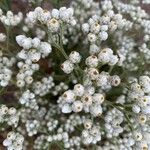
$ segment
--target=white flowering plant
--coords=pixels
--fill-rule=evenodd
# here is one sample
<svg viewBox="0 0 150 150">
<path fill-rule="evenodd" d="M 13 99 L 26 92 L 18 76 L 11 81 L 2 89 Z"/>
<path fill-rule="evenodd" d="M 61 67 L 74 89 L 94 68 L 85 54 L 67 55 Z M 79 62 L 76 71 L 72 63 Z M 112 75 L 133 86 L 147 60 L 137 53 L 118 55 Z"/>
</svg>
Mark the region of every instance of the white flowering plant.
<svg viewBox="0 0 150 150">
<path fill-rule="evenodd" d="M 144 8 L 150 6 L 150 0 L 132 0 L 124 2 L 123 0 L 73 0 L 66 4 L 60 0 L 20 0 L 25 6 L 26 10 L 16 12 L 13 8 L 14 1 L 4 0 L 0 2 L 0 136 L 3 145 L 0 149 L 15 150 L 27 150 L 31 149 L 40 150 L 150 150 L 150 12 Z"/>
</svg>

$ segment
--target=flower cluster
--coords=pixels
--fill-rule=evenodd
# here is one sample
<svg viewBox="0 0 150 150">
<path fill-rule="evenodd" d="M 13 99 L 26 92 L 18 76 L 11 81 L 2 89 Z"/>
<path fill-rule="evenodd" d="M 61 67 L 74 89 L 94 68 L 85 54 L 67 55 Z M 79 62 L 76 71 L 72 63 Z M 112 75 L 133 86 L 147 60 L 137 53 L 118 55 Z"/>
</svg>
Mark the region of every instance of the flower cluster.
<svg viewBox="0 0 150 150">
<path fill-rule="evenodd" d="M 0 52 L 0 71 L 1 69 L 0 76 L 0 86 L 2 87 L 6 87 L 9 83 L 9 82 L 11 79 L 11 77 L 13 73 L 11 69 L 11 68 L 15 62 L 16 61 L 14 57 L 10 58 L 10 59 L 2 55 L 4 54 Z"/>
<path fill-rule="evenodd" d="M 124 20 L 121 14 L 115 14 L 113 10 L 112 11 L 113 6 L 111 1 L 105 1 L 103 2 L 102 3 L 102 8 L 105 13 L 105 14 L 101 16 L 95 15 L 92 16 L 88 21 L 88 23 L 84 23 L 82 26 L 82 28 L 83 32 L 87 33 L 88 40 L 92 43 L 94 43 L 98 40 L 104 41 L 107 40 L 108 36 L 108 32 L 113 32 L 117 29 L 121 29 L 125 26 L 129 26 L 127 27 L 129 28 L 133 25 L 125 19 Z"/>
<path fill-rule="evenodd" d="M 63 82 L 60 82 L 59 84 L 55 86 L 52 92 L 52 94 L 56 96 L 57 95 L 62 92 L 66 91 L 68 89 L 68 85 Z"/>
<path fill-rule="evenodd" d="M 71 73 L 74 69 L 75 68 L 74 64 L 76 64 L 80 62 L 81 61 L 81 57 L 79 53 L 75 51 L 72 51 L 69 56 L 69 59 L 67 60 L 62 64 L 61 65 L 61 69 L 67 74 Z"/>
<path fill-rule="evenodd" d="M 50 12 L 47 10 L 42 9 L 41 7 L 37 7 L 34 11 L 30 11 L 27 15 L 27 16 L 25 20 L 28 27 L 32 27 L 38 22 L 43 23 L 41 24 L 46 24 L 48 28 L 48 31 L 49 29 L 52 33 L 54 32 L 58 32 L 62 23 L 66 23 L 68 24 L 75 25 L 76 23 L 75 19 L 73 17 L 73 13 L 74 13 L 72 8 L 61 7 L 58 11 L 58 9 L 54 9 Z"/>
<path fill-rule="evenodd" d="M 83 143 L 87 145 L 93 143 L 91 144 L 96 144 L 97 142 L 101 140 L 101 133 L 99 131 L 99 127 L 97 126 L 95 126 L 90 129 L 83 130 L 82 133 Z"/>
<path fill-rule="evenodd" d="M 39 122 L 36 120 L 27 120 L 26 125 L 26 130 L 28 134 L 28 136 L 32 136 L 36 134 L 37 134 L 37 133 L 39 126 Z"/>
<path fill-rule="evenodd" d="M 41 150 L 55 150 L 59 149 L 70 150 L 150 150 L 150 56 L 150 17 L 148 8 L 150 1 L 146 0 L 139 1 L 135 0 L 126 1 L 122 0 L 72 0 L 66 4 L 60 0 L 21 0 L 16 3 L 9 0 L 0 1 L 0 97 L 0 137 L 3 142 L 3 147 L 0 149 L 15 150 L 26 150 L 30 149 Z"/>
<path fill-rule="evenodd" d="M 131 90 L 128 95 L 130 100 L 134 102 L 134 104 L 132 108 L 132 109 L 135 113 L 139 114 L 139 123 L 145 123 L 146 121 L 146 115 L 150 114 L 150 98 L 149 94 L 150 90 L 150 78 L 147 76 L 140 76 L 139 78 L 139 82 L 137 81 L 138 82 L 133 82 L 131 85 Z"/>
<path fill-rule="evenodd" d="M 5 105 L 1 105 L 0 108 L 0 123 L 7 123 L 9 126 L 13 126 L 17 127 L 19 119 L 19 115 L 17 111 L 14 107 L 9 108 Z"/>
<path fill-rule="evenodd" d="M 20 134 L 18 133 L 13 132 L 9 132 L 7 135 L 7 138 L 3 141 L 3 145 L 7 147 L 7 149 L 9 149 L 22 150 L 23 146 L 24 137 Z"/>
<path fill-rule="evenodd" d="M 55 84 L 54 85 L 53 78 L 50 76 L 46 78 L 45 76 L 41 81 L 34 82 L 36 83 L 33 84 L 33 89 L 35 94 L 38 95 L 42 96 L 46 95 Z"/>
<path fill-rule="evenodd" d="M 91 91 L 91 94 L 88 88 L 86 89 L 83 85 L 79 84 L 77 84 L 74 86 L 74 90 L 69 90 L 64 93 L 58 102 L 61 104 L 59 104 L 62 109 L 62 112 L 65 113 L 69 113 L 73 111 L 74 112 L 81 112 L 82 110 L 87 113 L 89 113 L 94 117 L 100 116 L 102 113 L 102 109 L 101 104 L 103 103 L 104 99 L 104 98 L 103 94 L 97 93 L 95 93 Z"/>
<path fill-rule="evenodd" d="M 23 35 L 20 35 L 16 37 L 16 40 L 19 45 L 20 46 L 24 48 L 18 53 L 18 58 L 22 60 L 18 62 L 19 72 L 17 75 L 17 86 L 20 87 L 24 87 L 26 83 L 28 85 L 32 83 L 33 81 L 33 76 L 32 78 L 33 73 L 39 69 L 39 65 L 36 63 L 42 58 L 44 58 L 49 55 L 50 52 L 51 54 L 51 45 L 49 43 L 45 42 L 41 42 L 40 39 L 36 38 L 32 39 L 33 38 L 27 38 L 27 37 Z"/>
<path fill-rule="evenodd" d="M 91 144 L 96 144 L 97 142 L 101 140 L 101 135 L 100 128 L 97 124 L 97 126 L 93 125 L 93 123 L 90 119 L 86 119 L 84 122 L 84 126 L 85 128 L 82 132 L 83 143 L 87 145 L 93 143 Z"/>
<path fill-rule="evenodd" d="M 23 19 L 23 15 L 20 11 L 17 15 L 14 15 L 12 11 L 7 11 L 6 15 L 4 15 L 2 9 L 0 9 L 0 21 L 6 26 L 13 26 L 13 27 L 18 25 L 22 20 Z"/>
<path fill-rule="evenodd" d="M 36 109 L 37 111 L 38 107 L 37 102 L 35 98 L 35 94 L 31 92 L 28 90 L 24 92 L 20 98 L 19 101 L 21 104 L 27 106 L 25 107 L 30 107 L 32 109 Z"/>
<path fill-rule="evenodd" d="M 122 132 L 123 132 L 123 128 L 119 125 L 123 122 L 123 113 L 116 109 L 112 109 L 111 111 L 107 112 L 106 116 L 105 117 L 105 126 L 107 133 L 107 137 L 110 138 L 117 136 L 116 137 Z"/>
</svg>

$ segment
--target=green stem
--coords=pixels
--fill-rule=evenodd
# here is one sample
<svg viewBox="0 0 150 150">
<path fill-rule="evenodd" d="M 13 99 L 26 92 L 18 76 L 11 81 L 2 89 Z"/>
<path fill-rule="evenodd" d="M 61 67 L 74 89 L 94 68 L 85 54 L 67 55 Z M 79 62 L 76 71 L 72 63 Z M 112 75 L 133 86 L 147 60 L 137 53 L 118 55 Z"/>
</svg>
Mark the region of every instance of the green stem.
<svg viewBox="0 0 150 150">
<path fill-rule="evenodd" d="M 125 113 L 125 117 L 128 123 L 131 130 L 132 132 L 134 129 L 133 125 L 132 127 L 132 122 L 130 120 L 129 116 L 126 114 Z"/>
<path fill-rule="evenodd" d="M 109 71 L 108 70 L 109 74 L 112 72 L 112 71 L 114 67 L 115 66 L 110 66 Z"/>
<path fill-rule="evenodd" d="M 115 102 L 115 104 L 107 100 L 105 100 L 106 103 L 111 106 L 117 109 L 122 112 L 132 115 L 133 115 L 133 113 L 128 111 L 126 111 L 124 106 L 120 104 L 120 106 L 117 106 Z M 123 108 L 120 108 L 121 107 Z"/>
<path fill-rule="evenodd" d="M 10 28 L 8 27 L 6 27 L 7 40 L 6 46 L 7 48 L 7 52 L 9 49 L 9 34 Z"/>
</svg>

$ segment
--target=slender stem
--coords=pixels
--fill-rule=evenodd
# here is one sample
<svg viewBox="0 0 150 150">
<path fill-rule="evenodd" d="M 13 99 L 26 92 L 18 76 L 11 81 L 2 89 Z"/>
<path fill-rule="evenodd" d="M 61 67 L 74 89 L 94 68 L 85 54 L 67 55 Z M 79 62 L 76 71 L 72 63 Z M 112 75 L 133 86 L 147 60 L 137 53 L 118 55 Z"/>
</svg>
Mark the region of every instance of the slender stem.
<svg viewBox="0 0 150 150">
<path fill-rule="evenodd" d="M 131 130 L 132 132 L 134 129 L 132 125 L 132 121 L 131 123 L 129 116 L 126 114 L 125 113 L 125 117 L 128 123 L 129 123 L 129 126 Z"/>
<path fill-rule="evenodd" d="M 57 47 L 59 51 L 63 54 L 63 55 L 67 60 L 69 58 L 63 48 L 58 46 L 59 47 Z"/>
<path fill-rule="evenodd" d="M 0 94 L 4 94 L 3 93 L 5 90 L 5 88 L 3 88 L 0 90 Z"/>
<path fill-rule="evenodd" d="M 121 106 L 122 105 L 118 106 L 111 102 L 107 100 L 105 100 L 106 103 L 111 106 L 117 109 L 122 112 L 132 115 L 133 115 L 133 113 L 125 110 L 124 108 L 125 108 L 123 105 Z M 120 108 L 121 107 L 123 108 Z"/>
<path fill-rule="evenodd" d="M 6 27 L 7 38 L 7 42 L 6 45 L 7 43 L 6 48 L 7 46 L 7 52 L 9 49 L 9 34 L 10 28 L 8 27 Z"/>
<path fill-rule="evenodd" d="M 110 66 L 109 71 L 108 70 L 109 74 L 112 72 L 112 71 L 114 67 L 115 66 Z"/>
</svg>

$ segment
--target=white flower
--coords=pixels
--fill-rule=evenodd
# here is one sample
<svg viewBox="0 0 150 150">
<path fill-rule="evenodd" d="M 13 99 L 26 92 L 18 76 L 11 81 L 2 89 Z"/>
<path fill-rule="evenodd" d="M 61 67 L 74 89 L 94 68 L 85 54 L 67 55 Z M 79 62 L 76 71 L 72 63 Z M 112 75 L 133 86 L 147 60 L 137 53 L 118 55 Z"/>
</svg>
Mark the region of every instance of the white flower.
<svg viewBox="0 0 150 150">
<path fill-rule="evenodd" d="M 93 100 L 91 95 L 87 94 L 84 94 L 81 99 L 81 100 L 83 103 L 83 105 L 87 105 L 84 107 L 92 105 Z"/>
<path fill-rule="evenodd" d="M 49 20 L 48 20 L 47 24 L 48 28 L 51 32 L 58 32 L 60 27 L 60 24 L 58 20 L 54 18 L 53 18 Z"/>
<path fill-rule="evenodd" d="M 0 109 L 1 111 L 1 115 L 4 115 L 8 113 L 8 107 L 4 105 L 2 105 Z"/>
<path fill-rule="evenodd" d="M 12 143 L 12 141 L 8 139 L 6 139 L 3 141 L 3 145 L 6 146 L 10 146 Z"/>
<path fill-rule="evenodd" d="M 16 109 L 14 107 L 10 107 L 12 108 L 9 108 L 8 113 L 9 115 L 13 115 L 16 114 Z"/>
<path fill-rule="evenodd" d="M 75 91 L 69 90 L 65 92 L 64 91 L 63 98 L 65 101 L 65 102 L 70 103 L 74 101 L 76 97 L 76 94 L 75 96 L 74 92 Z"/>
<path fill-rule="evenodd" d="M 69 56 L 69 60 L 73 63 L 79 63 L 81 59 L 81 57 L 79 53 L 75 51 L 72 51 Z"/>
<path fill-rule="evenodd" d="M 101 31 L 107 31 L 108 29 L 108 25 L 102 25 L 101 27 Z"/>
<path fill-rule="evenodd" d="M 43 10 L 41 7 L 36 7 L 34 11 L 37 15 L 37 16 L 41 14 Z"/>
<path fill-rule="evenodd" d="M 82 102 L 77 100 L 78 101 L 74 101 L 72 105 L 72 109 L 74 112 L 78 112 L 82 111 L 83 106 Z"/>
<path fill-rule="evenodd" d="M 41 52 L 43 57 L 49 56 L 48 55 L 50 52 L 51 54 L 52 49 L 50 44 L 46 42 L 41 42 L 40 48 L 40 52 Z"/>
<path fill-rule="evenodd" d="M 90 54 L 94 54 L 93 55 L 99 52 L 100 50 L 100 48 L 95 44 L 91 44 L 90 47 Z"/>
<path fill-rule="evenodd" d="M 116 64 L 117 64 L 118 60 L 118 56 L 116 55 L 112 55 L 111 57 L 110 55 L 109 65 L 112 66 Z"/>
<path fill-rule="evenodd" d="M 16 40 L 19 45 L 19 46 L 23 46 L 22 45 L 23 40 L 27 37 L 24 35 L 18 35 L 17 37 L 16 35 Z"/>
<path fill-rule="evenodd" d="M 88 119 L 87 119 L 85 120 L 84 121 L 84 126 L 86 129 L 90 129 L 91 128 L 93 123 L 92 120 Z"/>
<path fill-rule="evenodd" d="M 36 37 L 32 39 L 32 44 L 34 48 L 38 48 L 39 47 L 41 43 L 40 39 L 39 39 Z"/>
<path fill-rule="evenodd" d="M 36 23 L 37 19 L 37 15 L 39 14 L 31 11 L 28 13 L 27 14 L 27 20 L 29 20 L 29 22 L 34 23 L 32 24 Z"/>
<path fill-rule="evenodd" d="M 25 83 L 23 80 L 18 80 L 17 83 L 17 87 L 24 87 Z"/>
<path fill-rule="evenodd" d="M 93 67 L 93 68 L 98 66 L 98 58 L 96 56 L 92 55 L 93 56 L 88 56 L 90 57 L 86 58 L 86 65 L 90 66 L 88 67 Z"/>
<path fill-rule="evenodd" d="M 76 84 L 74 87 L 74 91 L 75 95 L 80 96 L 82 96 L 83 95 L 85 90 L 83 85 L 79 84 Z"/>
<path fill-rule="evenodd" d="M 91 33 L 89 33 L 88 36 L 88 40 L 92 43 L 94 43 L 96 40 L 97 39 L 95 34 Z"/>
<path fill-rule="evenodd" d="M 27 84 L 31 84 L 33 82 L 33 78 L 31 76 L 27 76 L 25 79 L 25 80 Z"/>
<path fill-rule="evenodd" d="M 26 127 L 27 133 L 28 131 L 28 136 L 32 136 L 37 134 L 38 129 L 40 125 L 39 121 L 35 120 L 27 120 L 25 125 Z"/>
<path fill-rule="evenodd" d="M 132 110 L 134 113 L 139 113 L 141 109 L 140 108 L 138 105 L 133 105 Z"/>
<path fill-rule="evenodd" d="M 136 141 L 141 141 L 143 137 L 141 133 L 139 132 L 134 132 L 134 137 Z"/>
<path fill-rule="evenodd" d="M 90 113 L 95 117 L 101 116 L 102 112 L 102 108 L 101 105 L 94 104 L 90 106 Z"/>
<path fill-rule="evenodd" d="M 114 86 L 118 86 L 120 84 L 121 80 L 119 76 L 115 75 L 114 75 L 110 77 L 111 85 Z"/>
<path fill-rule="evenodd" d="M 48 10 L 44 10 L 37 16 L 39 21 L 44 24 L 46 24 L 49 19 L 51 18 L 51 14 L 50 13 Z"/>
<path fill-rule="evenodd" d="M 29 58 L 30 58 L 32 62 L 36 62 L 40 60 L 41 56 L 42 55 L 38 52 L 37 51 L 36 49 L 31 49 L 29 52 Z"/>
<path fill-rule="evenodd" d="M 51 13 L 52 17 L 58 19 L 59 19 L 59 10 L 57 9 L 53 9 Z"/>
<path fill-rule="evenodd" d="M 148 120 L 147 119 L 146 115 L 142 114 L 138 116 L 138 120 L 140 124 L 146 124 L 144 123 Z"/>
<path fill-rule="evenodd" d="M 2 42 L 6 41 L 6 35 L 4 33 L 0 33 L 0 42 Z"/>
<path fill-rule="evenodd" d="M 2 15 L 2 13 L 0 16 L 0 20 L 4 25 L 11 26 L 16 26 L 22 21 L 23 15 L 20 11 L 18 14 L 14 15 L 11 11 L 7 11 L 6 15 Z M 3 12 L 0 12 L 0 14 L 1 13 Z"/>
<path fill-rule="evenodd" d="M 82 26 L 82 31 L 86 33 L 90 32 L 89 31 L 89 27 L 90 28 L 88 23 L 84 23 Z"/>
<path fill-rule="evenodd" d="M 103 103 L 104 99 L 104 96 L 103 95 L 99 93 L 95 93 L 93 96 L 93 101 L 96 103 L 101 103 L 99 104 Z"/>
<path fill-rule="evenodd" d="M 96 80 L 98 78 L 99 74 L 98 70 L 94 68 L 89 68 L 88 71 L 88 75 L 90 76 L 91 80 Z"/>
<path fill-rule="evenodd" d="M 70 17 L 73 17 L 73 13 L 74 13 L 72 8 L 68 8 L 68 10 L 66 7 L 62 7 L 59 9 L 60 17 L 64 22 L 70 22 L 68 21 L 72 18 Z"/>
<path fill-rule="evenodd" d="M 61 65 L 61 69 L 67 74 L 69 74 L 73 71 L 74 67 L 73 63 L 71 61 L 67 60 Z"/>
<path fill-rule="evenodd" d="M 72 107 L 68 104 L 67 103 L 63 105 L 62 108 L 62 112 L 65 113 L 71 113 L 72 111 Z"/>
<path fill-rule="evenodd" d="M 13 132 L 9 132 L 7 135 L 7 138 L 3 141 L 3 145 L 6 147 L 7 147 L 8 150 L 14 150 L 12 149 L 18 150 L 22 150 L 23 146 L 24 138 L 20 133 L 16 132 L 17 133 Z"/>
<path fill-rule="evenodd" d="M 27 52 L 25 50 L 21 50 L 18 54 L 18 57 L 22 59 L 27 59 L 28 55 L 27 57 Z"/>
<path fill-rule="evenodd" d="M 22 40 L 21 45 L 23 48 L 28 50 L 29 49 L 32 47 L 32 39 L 30 38 L 26 38 Z"/>
<path fill-rule="evenodd" d="M 101 28 L 100 24 L 96 22 L 97 23 L 95 23 L 91 25 L 91 30 L 90 28 L 91 32 L 92 32 L 96 34 L 98 34 Z"/>
<path fill-rule="evenodd" d="M 107 40 L 108 36 L 108 33 L 104 31 L 103 31 L 99 33 L 99 36 L 102 41 L 103 41 Z"/>
<path fill-rule="evenodd" d="M 103 49 L 98 55 L 98 58 L 100 62 L 104 63 L 108 63 L 110 61 L 110 57 L 112 54 L 112 50 L 108 48 Z"/>
</svg>

